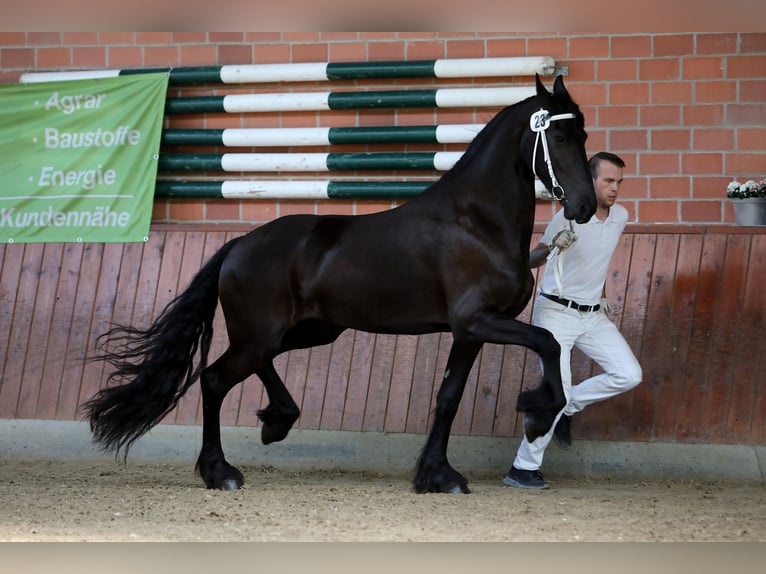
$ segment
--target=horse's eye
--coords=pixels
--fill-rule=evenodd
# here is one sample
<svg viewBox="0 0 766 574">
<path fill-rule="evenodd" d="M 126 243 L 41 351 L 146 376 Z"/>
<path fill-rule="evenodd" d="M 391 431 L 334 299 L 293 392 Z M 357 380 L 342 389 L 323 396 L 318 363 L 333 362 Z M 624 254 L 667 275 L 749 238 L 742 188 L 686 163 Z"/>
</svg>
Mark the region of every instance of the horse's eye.
<svg viewBox="0 0 766 574">
<path fill-rule="evenodd" d="M 565 139 L 562 135 L 556 135 L 554 138 L 554 140 L 558 143 L 562 143 L 566 140 Z"/>
</svg>

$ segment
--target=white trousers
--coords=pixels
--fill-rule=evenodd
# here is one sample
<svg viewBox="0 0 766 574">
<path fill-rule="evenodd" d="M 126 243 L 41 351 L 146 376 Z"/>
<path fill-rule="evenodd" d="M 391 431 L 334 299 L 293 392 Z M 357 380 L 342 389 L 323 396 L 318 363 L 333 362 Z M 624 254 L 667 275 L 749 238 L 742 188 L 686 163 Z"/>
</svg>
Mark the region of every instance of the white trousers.
<svg viewBox="0 0 766 574">
<path fill-rule="evenodd" d="M 561 346 L 560 366 L 564 391 L 567 401 L 565 408 L 560 412 L 548 433 L 531 442 L 524 436 L 513 465 L 521 470 L 538 470 L 542 464 L 544 453 L 553 436 L 553 430 L 562 414 L 570 416 L 582 410 L 589 405 L 627 391 L 638 385 L 642 379 L 642 370 L 631 349 L 613 322 L 602 312 L 581 312 L 568 308 L 538 295 L 533 310 L 532 323 L 550 330 Z M 571 375 L 571 352 L 573 347 L 577 347 L 599 365 L 604 372 L 572 386 Z"/>
</svg>

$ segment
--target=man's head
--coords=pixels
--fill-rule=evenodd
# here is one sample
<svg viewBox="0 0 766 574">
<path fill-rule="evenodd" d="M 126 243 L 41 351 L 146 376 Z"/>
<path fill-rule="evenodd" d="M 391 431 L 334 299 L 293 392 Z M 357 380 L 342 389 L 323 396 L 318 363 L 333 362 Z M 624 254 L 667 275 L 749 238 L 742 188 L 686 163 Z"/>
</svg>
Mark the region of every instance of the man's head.
<svg viewBox="0 0 766 574">
<path fill-rule="evenodd" d="M 608 152 L 598 152 L 591 157 L 589 161 L 589 166 L 594 185 L 598 208 L 601 209 L 608 209 L 615 203 L 621 185 L 623 180 L 623 169 L 626 163 L 618 156 Z"/>
</svg>

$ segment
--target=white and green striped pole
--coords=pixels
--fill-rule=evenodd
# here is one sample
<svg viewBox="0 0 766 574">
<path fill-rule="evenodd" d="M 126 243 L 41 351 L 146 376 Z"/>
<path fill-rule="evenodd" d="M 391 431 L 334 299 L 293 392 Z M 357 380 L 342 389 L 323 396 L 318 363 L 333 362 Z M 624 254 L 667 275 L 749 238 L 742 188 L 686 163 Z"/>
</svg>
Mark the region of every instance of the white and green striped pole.
<svg viewBox="0 0 766 574">
<path fill-rule="evenodd" d="M 401 61 L 328 63 L 303 63 L 231 65 L 196 67 L 88 70 L 56 72 L 28 72 L 20 76 L 19 83 L 28 83 L 101 78 L 143 73 L 168 72 L 170 85 L 259 83 L 398 78 L 446 78 L 532 76 L 536 73 L 549 76 L 560 70 L 556 67 L 554 59 L 548 56 L 475 58 Z"/>
<path fill-rule="evenodd" d="M 163 172 L 176 171 L 270 172 L 313 172 L 371 170 L 429 170 L 446 171 L 452 168 L 464 152 L 378 152 L 370 153 L 240 153 L 218 154 L 162 154 L 159 159 L 158 169 Z"/>
<path fill-rule="evenodd" d="M 435 181 L 345 181 L 319 180 L 268 180 L 254 181 L 242 180 L 220 181 L 177 181 L 161 180 L 156 183 L 155 198 L 218 199 L 403 199 L 416 197 Z M 535 179 L 535 193 L 538 198 L 553 199 L 541 182 Z"/>
<path fill-rule="evenodd" d="M 344 127 L 340 128 L 270 128 L 186 129 L 165 129 L 162 134 L 162 143 L 168 145 L 200 145 L 234 147 L 267 147 L 316 146 L 342 144 L 422 143 L 436 143 L 443 144 L 471 142 L 485 124 L 455 124 L 451 125 L 415 126 Z"/>
</svg>

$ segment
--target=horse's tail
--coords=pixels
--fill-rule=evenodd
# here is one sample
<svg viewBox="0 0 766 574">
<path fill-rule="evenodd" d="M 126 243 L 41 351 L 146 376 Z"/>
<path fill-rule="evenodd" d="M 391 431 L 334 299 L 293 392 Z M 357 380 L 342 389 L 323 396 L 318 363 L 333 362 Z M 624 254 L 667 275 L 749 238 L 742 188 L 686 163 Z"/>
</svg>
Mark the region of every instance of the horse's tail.
<svg viewBox="0 0 766 574">
<path fill-rule="evenodd" d="M 219 274 L 225 258 L 238 239 L 234 239 L 223 246 L 196 275 L 187 289 L 170 302 L 151 326 L 144 330 L 118 325 L 100 336 L 98 342 L 98 355 L 93 359 L 106 361 L 114 367 L 107 381 L 120 381 L 120 385 L 103 388 L 83 406 L 96 442 L 105 450 L 124 451 L 125 457 L 133 442 L 147 432 L 175 407 L 178 401 L 198 378 L 206 365 L 213 332 L 213 322 L 217 306 Z M 199 356 L 198 365 L 194 366 L 196 352 Z M 106 350 L 108 345 L 115 350 Z"/>
</svg>

